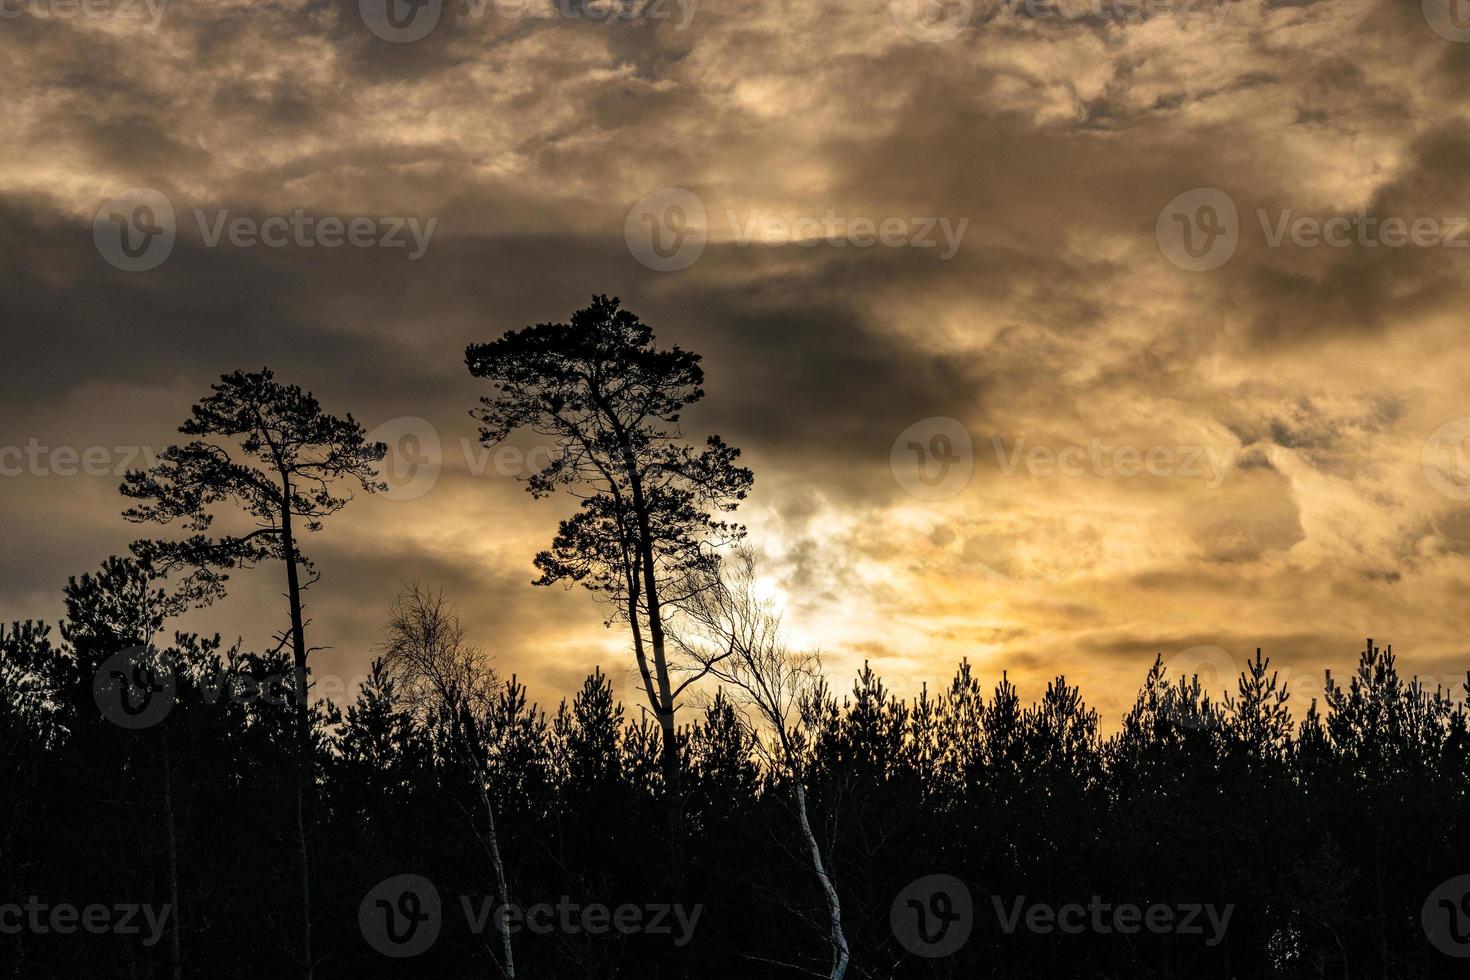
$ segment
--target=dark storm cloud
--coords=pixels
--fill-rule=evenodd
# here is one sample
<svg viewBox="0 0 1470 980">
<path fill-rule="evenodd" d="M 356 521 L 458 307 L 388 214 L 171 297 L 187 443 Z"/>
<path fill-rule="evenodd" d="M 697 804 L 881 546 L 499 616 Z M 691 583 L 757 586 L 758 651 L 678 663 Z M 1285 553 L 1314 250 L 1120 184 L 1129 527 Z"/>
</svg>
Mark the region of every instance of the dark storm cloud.
<svg viewBox="0 0 1470 980">
<path fill-rule="evenodd" d="M 735 434 L 783 470 L 796 470 L 828 493 L 866 497 L 878 489 L 872 482 L 892 483 L 887 474 L 874 473 L 869 483 L 850 464 L 853 459 L 885 459 L 899 419 L 915 420 L 934 415 L 969 415 L 982 397 L 972 366 L 905 342 L 841 299 L 843 294 L 816 281 L 795 289 L 796 303 L 788 295 L 769 303 L 736 290 L 703 291 L 679 298 L 686 308 L 706 310 L 702 336 L 691 338 L 689 345 L 707 354 L 711 390 L 718 395 L 699 413 L 715 430 Z"/>
<path fill-rule="evenodd" d="M 316 376 L 352 373 L 354 365 L 383 364 L 384 343 L 370 335 L 323 331 L 302 315 L 312 304 L 306 295 L 320 288 L 330 293 L 381 280 L 375 274 L 390 267 L 393 260 L 374 255 L 352 268 L 350 255 L 306 286 L 316 256 L 277 255 L 266 249 L 206 248 L 182 235 L 167 263 L 145 279 L 129 275 L 102 263 L 91 240 L 91 223 L 65 219 L 56 214 L 11 207 L 6 207 L 0 220 L 23 259 L 1 269 L 0 312 L 36 356 L 32 362 L 9 362 L 5 398 L 61 387 L 76 377 L 125 381 L 161 381 L 183 374 L 202 382 L 224 372 L 222 366 L 261 362 L 313 364 Z M 325 267 L 338 256 L 320 260 Z"/>
</svg>

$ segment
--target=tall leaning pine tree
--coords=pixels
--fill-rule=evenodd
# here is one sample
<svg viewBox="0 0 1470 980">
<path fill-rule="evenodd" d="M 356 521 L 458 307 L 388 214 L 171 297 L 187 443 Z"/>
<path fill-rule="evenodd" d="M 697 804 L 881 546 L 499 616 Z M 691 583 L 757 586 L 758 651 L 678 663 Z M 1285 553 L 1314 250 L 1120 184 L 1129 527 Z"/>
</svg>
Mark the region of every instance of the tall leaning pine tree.
<svg viewBox="0 0 1470 980">
<path fill-rule="evenodd" d="M 540 585 L 579 582 L 609 600 L 630 631 L 635 662 L 662 735 L 661 760 L 676 836 L 682 820 L 677 711 L 680 696 L 704 671 L 680 672 L 665 637 L 668 617 L 681 600 L 677 587 L 691 569 L 711 561 L 718 547 L 743 535 L 743 527 L 721 520 L 746 497 L 754 476 L 738 463 L 739 451 L 711 435 L 699 449 L 688 444 L 678 423 L 684 408 L 704 397 L 700 356 L 677 347 L 658 349 L 651 329 L 613 298 L 597 296 L 566 323 L 546 323 L 508 332 L 496 341 L 468 346 L 466 360 L 471 375 L 490 382 L 494 390 L 473 414 L 482 424 L 481 441 L 491 448 L 521 429 L 555 441 L 557 448 L 547 463 L 526 480 L 529 493 L 542 498 L 563 487 L 582 501 L 577 513 L 562 521 L 550 548 L 536 556 Z"/>
<path fill-rule="evenodd" d="M 229 570 L 277 560 L 284 565 L 290 622 L 280 637 L 293 651 L 297 744 L 296 816 L 302 909 L 300 956 L 305 977 L 313 975 L 311 872 L 307 838 L 316 796 L 312 716 L 307 677 L 307 648 L 302 594 L 313 568 L 297 544 L 302 533 L 318 531 L 323 521 L 351 501 L 351 484 L 371 493 L 386 489 L 376 473 L 387 447 L 366 440 L 363 428 L 348 414 L 344 419 L 324 412 L 311 392 L 277 382 L 269 369 L 224 375 L 178 429 L 191 440 L 164 450 L 151 470 L 127 472 L 120 492 L 138 502 L 123 515 L 136 523 L 179 524 L 190 534 L 181 540 L 143 540 L 133 550 L 159 569 L 184 573 L 185 593 L 201 603 L 223 596 Z M 211 535 L 215 519 L 224 511 L 236 533 Z"/>
</svg>

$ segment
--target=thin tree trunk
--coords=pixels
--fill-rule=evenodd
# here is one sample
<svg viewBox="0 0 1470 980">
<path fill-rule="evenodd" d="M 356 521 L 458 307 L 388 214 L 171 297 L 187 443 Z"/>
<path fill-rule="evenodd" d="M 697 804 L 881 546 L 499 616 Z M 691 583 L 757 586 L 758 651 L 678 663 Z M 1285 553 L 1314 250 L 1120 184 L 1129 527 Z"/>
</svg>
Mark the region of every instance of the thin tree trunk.
<svg viewBox="0 0 1470 980">
<path fill-rule="evenodd" d="M 486 841 L 496 879 L 497 887 L 503 904 L 509 905 L 510 899 L 499 844 L 492 804 L 485 786 L 484 770 L 475 762 L 474 775 L 477 789 L 486 816 L 488 829 Z M 498 915 L 497 921 L 500 934 L 503 954 L 503 971 L 508 980 L 512 980 L 516 977 L 508 919 Z M 472 754 L 472 759 L 478 758 Z"/>
<path fill-rule="evenodd" d="M 842 980 L 848 967 L 850 952 L 841 921 L 842 913 L 840 899 L 825 865 L 821 851 L 809 820 L 804 781 L 799 771 L 794 774 L 798 819 L 805 839 L 811 854 L 812 864 L 824 892 L 829 914 L 830 940 L 832 947 L 832 966 L 829 980 Z"/>
<path fill-rule="evenodd" d="M 634 647 L 635 658 L 651 707 L 660 726 L 661 738 L 660 762 L 669 795 L 669 830 L 675 844 L 682 831 L 681 770 L 670 683 L 663 654 L 662 629 L 658 631 L 659 641 L 655 655 L 655 665 L 658 675 L 657 682 L 649 669 L 639 616 L 638 602 L 641 594 L 639 582 L 644 576 L 640 558 L 628 571 L 628 597 L 627 614 Z M 651 608 L 658 608 L 658 600 L 654 597 Z"/>
<path fill-rule="evenodd" d="M 661 728 L 662 742 L 661 761 L 669 794 L 671 843 L 676 857 L 681 854 L 684 822 L 681 763 L 676 720 L 676 713 L 666 654 L 665 638 L 661 615 L 661 604 L 655 575 L 656 570 L 646 503 L 641 486 L 635 475 L 632 481 L 633 501 L 639 528 L 639 553 L 642 564 L 650 643 L 653 657 L 659 709 L 656 713 Z"/>
<path fill-rule="evenodd" d="M 297 707 L 298 761 L 296 787 L 296 816 L 299 852 L 302 916 L 301 952 L 303 975 L 307 980 L 312 980 L 314 969 L 312 946 L 312 894 L 307 832 L 309 808 L 314 796 L 314 777 L 311 738 L 311 725 L 306 663 L 307 659 L 301 601 L 301 592 L 291 520 L 291 493 L 289 483 L 285 481 L 282 512 L 282 538 L 286 559 Z"/>
<path fill-rule="evenodd" d="M 674 701 L 666 654 L 665 641 L 647 501 L 638 472 L 637 462 L 625 434 L 620 432 L 624 462 L 629 481 L 634 513 L 637 523 L 637 552 L 642 569 L 643 587 L 647 611 L 649 641 L 652 651 L 657 692 L 655 713 L 661 729 L 661 763 L 668 795 L 668 829 L 675 876 L 682 876 L 683 864 L 684 813 L 681 763 Z"/>
</svg>

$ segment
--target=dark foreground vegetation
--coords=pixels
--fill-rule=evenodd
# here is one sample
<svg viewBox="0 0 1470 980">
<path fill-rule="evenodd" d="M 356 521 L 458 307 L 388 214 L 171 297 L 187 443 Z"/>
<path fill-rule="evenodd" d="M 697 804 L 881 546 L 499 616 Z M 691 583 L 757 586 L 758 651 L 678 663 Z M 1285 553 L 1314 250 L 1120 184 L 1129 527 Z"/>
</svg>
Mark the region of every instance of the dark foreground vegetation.
<svg viewBox="0 0 1470 980">
<path fill-rule="evenodd" d="M 1029 706 L 1006 681 L 985 691 L 964 664 L 947 690 L 900 701 L 869 671 L 841 698 L 824 693 L 803 757 L 808 806 L 841 899 L 853 977 L 1407 977 L 1456 976 L 1463 965 L 1426 939 L 1420 911 L 1437 885 L 1470 867 L 1470 734 L 1463 708 L 1403 681 L 1388 654 L 1369 647 L 1355 676 L 1292 725 L 1264 667 L 1252 664 L 1228 706 L 1154 668 L 1116 736 L 1100 738 L 1097 717 L 1061 679 Z M 475 784 L 478 765 L 493 805 L 506 882 L 516 903 L 701 906 L 691 933 L 520 931 L 514 935 L 516 972 L 525 977 L 826 977 L 832 959 L 822 899 L 792 813 L 787 778 L 763 763 L 731 701 L 719 696 L 682 733 L 683 822 L 671 838 L 657 726 L 619 705 L 601 673 L 549 715 L 529 703 L 514 679 L 498 685 L 475 729 L 477 763 L 460 753 L 465 718 L 416 716 L 381 666 L 344 713 L 319 704 L 312 717 L 319 800 L 309 830 L 317 976 L 500 976 L 495 927 L 475 933 L 460 904 L 499 895 Z M 21 931 L 0 937 L 4 975 L 22 977 L 272 977 L 296 974 L 297 854 L 292 708 L 268 696 L 206 697 L 182 678 L 278 678 L 291 672 L 285 657 L 226 656 L 214 642 L 183 635 L 170 645 L 182 683 L 165 721 L 131 732 L 100 716 L 92 686 L 98 665 L 137 636 L 118 635 L 118 591 L 141 586 L 124 575 L 75 581 L 59 638 L 29 623 L 4 632 L 3 808 L 0 812 L 0 895 L 55 902 L 172 904 L 161 936 Z M 1038 901 L 1234 906 L 1223 936 L 1134 933 L 1003 931 L 992 897 Z M 385 957 L 363 937 L 358 906 L 380 880 L 407 872 L 432 880 L 442 900 L 442 930 L 430 949 L 408 960 Z M 924 959 L 895 939 L 890 906 L 913 879 L 952 874 L 973 892 L 974 932 L 951 957 Z"/>
</svg>

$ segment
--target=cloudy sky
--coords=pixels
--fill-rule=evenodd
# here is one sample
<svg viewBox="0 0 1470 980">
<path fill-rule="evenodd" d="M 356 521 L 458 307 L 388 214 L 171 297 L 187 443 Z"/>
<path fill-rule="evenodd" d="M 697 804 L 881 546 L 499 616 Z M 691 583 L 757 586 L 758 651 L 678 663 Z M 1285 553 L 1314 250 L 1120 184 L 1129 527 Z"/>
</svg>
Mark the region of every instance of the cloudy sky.
<svg viewBox="0 0 1470 980">
<path fill-rule="evenodd" d="M 356 502 L 307 544 L 325 577 L 309 596 L 319 675 L 360 675 L 399 582 L 416 578 L 443 586 L 499 665 L 554 702 L 598 663 L 629 688 L 627 643 L 585 592 L 532 588 L 532 559 L 571 504 L 531 499 L 517 482 L 530 442 L 494 454 L 477 445 L 464 346 L 534 322 L 562 320 L 596 293 L 617 295 L 669 342 L 704 354 L 708 396 L 685 422 L 741 446 L 758 479 L 743 514 L 797 640 L 820 648 L 841 684 L 867 658 L 902 692 L 946 681 L 962 656 L 990 683 L 1006 668 L 1029 697 L 1062 672 L 1114 723 L 1154 658 L 1227 670 L 1259 645 L 1309 695 L 1326 667 L 1345 669 L 1367 636 L 1390 643 L 1411 672 L 1462 679 L 1470 657 L 1460 618 L 1470 577 L 1470 467 L 1459 458 L 1466 436 L 1470 217 L 1470 9 L 1437 0 L 1060 0 L 1059 5 L 989 0 L 659 0 L 642 11 L 544 0 L 445 0 L 384 10 L 381 0 L 296 2 L 0 0 L 0 53 L 7 93 L 0 137 L 0 448 L 1 616 L 57 618 L 62 585 L 132 540 L 114 472 L 171 443 L 177 425 L 220 372 L 265 366 L 392 438 L 395 492 Z M 260 645 L 285 620 L 278 569 L 239 574 L 229 598 L 194 624 Z"/>
</svg>

